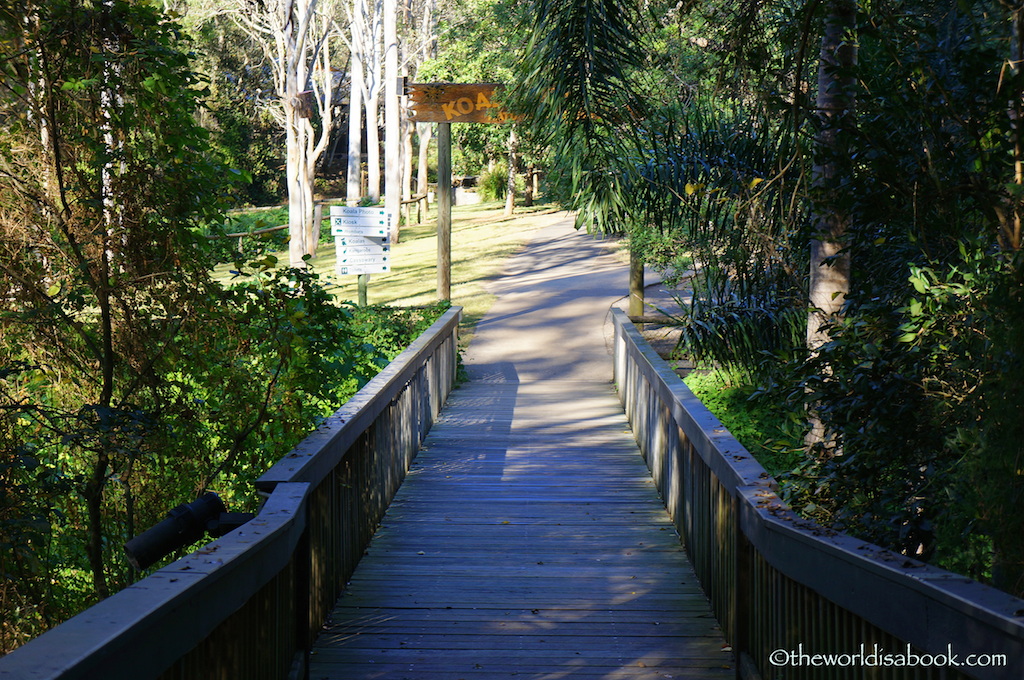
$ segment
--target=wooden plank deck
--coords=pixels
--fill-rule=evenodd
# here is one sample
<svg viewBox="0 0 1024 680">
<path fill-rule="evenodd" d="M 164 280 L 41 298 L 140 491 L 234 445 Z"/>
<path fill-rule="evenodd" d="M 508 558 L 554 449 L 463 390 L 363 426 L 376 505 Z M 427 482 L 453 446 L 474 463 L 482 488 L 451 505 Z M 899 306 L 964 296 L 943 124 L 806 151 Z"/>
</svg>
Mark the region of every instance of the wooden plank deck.
<svg viewBox="0 0 1024 680">
<path fill-rule="evenodd" d="M 472 382 L 456 390 L 422 450 L 313 651 L 310 676 L 314 680 L 406 679 L 445 680 L 492 678 L 579 679 L 734 678 L 733 661 L 645 467 L 611 386 L 600 380 L 532 380 L 521 383 L 514 377 Z"/>
</svg>

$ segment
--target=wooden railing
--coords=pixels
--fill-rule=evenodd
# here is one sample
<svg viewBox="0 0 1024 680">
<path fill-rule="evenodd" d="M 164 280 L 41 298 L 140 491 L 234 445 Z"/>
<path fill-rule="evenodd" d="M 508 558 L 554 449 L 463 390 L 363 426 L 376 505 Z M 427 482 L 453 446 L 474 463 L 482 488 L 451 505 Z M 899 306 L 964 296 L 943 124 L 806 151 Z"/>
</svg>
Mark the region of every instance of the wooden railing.
<svg viewBox="0 0 1024 680">
<path fill-rule="evenodd" d="M 305 677 L 310 644 L 347 581 L 453 385 L 455 379 L 460 308 L 452 308 L 321 427 L 255 482 L 267 499 L 256 518 L 231 533 L 111 597 L 0 659 L 0 678 L 36 679 L 142 680 L 152 678 L 183 680 L 279 680 Z"/>
<path fill-rule="evenodd" d="M 424 193 L 403 200 L 399 203 L 405 208 L 405 225 L 420 224 L 423 222 L 423 218 L 424 212 L 429 210 L 429 194 Z M 415 205 L 416 219 L 414 223 L 412 219 L 412 206 Z"/>
<path fill-rule="evenodd" d="M 739 677 L 838 680 L 849 678 L 909 679 L 942 678 L 1015 679 L 1024 678 L 1024 602 L 987 586 L 825 528 L 796 516 L 777 495 L 775 482 L 648 345 L 624 313 L 615 310 L 615 381 L 639 445 L 687 550 L 714 611 L 739 660 Z M 943 663 L 950 653 L 961 666 Z"/>
</svg>

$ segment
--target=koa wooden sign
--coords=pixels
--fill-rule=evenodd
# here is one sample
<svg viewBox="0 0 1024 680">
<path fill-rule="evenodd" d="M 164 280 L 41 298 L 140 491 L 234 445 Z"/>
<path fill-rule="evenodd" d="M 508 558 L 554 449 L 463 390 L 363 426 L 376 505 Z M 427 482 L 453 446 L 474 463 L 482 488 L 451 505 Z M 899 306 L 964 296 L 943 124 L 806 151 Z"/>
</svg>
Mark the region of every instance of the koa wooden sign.
<svg viewBox="0 0 1024 680">
<path fill-rule="evenodd" d="M 469 122 L 484 123 L 502 123 L 512 119 L 509 114 L 501 110 L 499 104 L 494 101 L 494 95 L 504 86 L 496 83 L 461 84 L 453 83 L 406 83 L 405 90 L 411 101 L 411 120 L 415 122 L 430 122 L 453 123 Z"/>
</svg>

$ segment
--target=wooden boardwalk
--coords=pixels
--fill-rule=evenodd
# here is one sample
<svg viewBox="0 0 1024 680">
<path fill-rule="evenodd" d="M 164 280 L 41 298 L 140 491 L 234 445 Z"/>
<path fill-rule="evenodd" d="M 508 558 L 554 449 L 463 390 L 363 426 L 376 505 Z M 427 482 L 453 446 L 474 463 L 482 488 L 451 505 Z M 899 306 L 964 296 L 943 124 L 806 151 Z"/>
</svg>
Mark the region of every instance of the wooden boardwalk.
<svg viewBox="0 0 1024 680">
<path fill-rule="evenodd" d="M 733 662 L 645 467 L 610 385 L 538 381 L 531 383 L 471 383 L 456 390 L 406 480 L 313 653 L 311 679 L 577 678 L 581 679 L 734 678 Z"/>
<path fill-rule="evenodd" d="M 627 287 L 628 269 L 601 244 L 574 230 L 570 220 L 550 226 L 508 264 L 504 277 L 491 284 L 498 299 L 478 325 L 465 359 L 472 380 L 454 391 L 312 653 L 311 680 L 477 680 L 497 678 L 593 680 L 735 678 L 733 661 L 641 457 L 611 383 L 608 309 Z"/>
</svg>

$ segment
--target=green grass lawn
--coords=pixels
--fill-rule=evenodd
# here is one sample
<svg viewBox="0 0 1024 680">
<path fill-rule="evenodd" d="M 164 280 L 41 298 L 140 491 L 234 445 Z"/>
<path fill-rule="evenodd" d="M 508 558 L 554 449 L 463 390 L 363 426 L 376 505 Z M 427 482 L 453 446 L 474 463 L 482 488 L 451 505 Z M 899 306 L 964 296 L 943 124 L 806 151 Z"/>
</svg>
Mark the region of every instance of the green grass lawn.
<svg viewBox="0 0 1024 680">
<path fill-rule="evenodd" d="M 500 273 L 505 260 L 525 243 L 539 229 L 567 217 L 567 213 L 552 205 L 517 207 L 513 217 L 504 216 L 504 201 L 453 207 L 452 216 L 452 303 L 464 307 L 464 330 L 467 334 L 495 300 L 485 289 L 486 281 Z M 436 205 L 432 207 L 423 224 L 402 226 L 400 242 L 391 249 L 392 272 L 371 275 L 368 287 L 368 303 L 398 306 L 420 306 L 437 301 Z M 336 277 L 334 242 L 321 242 L 311 265 L 320 275 L 328 290 L 336 295 L 339 301 L 357 301 L 357 276 Z M 230 265 L 222 265 L 214 274 L 226 281 L 229 277 Z M 282 264 L 288 261 L 287 250 L 275 254 Z"/>
</svg>

